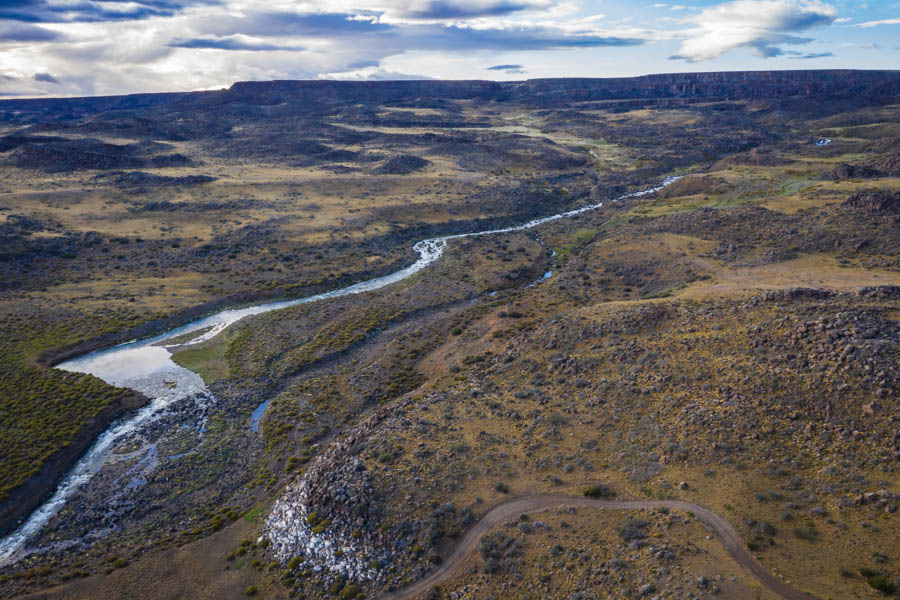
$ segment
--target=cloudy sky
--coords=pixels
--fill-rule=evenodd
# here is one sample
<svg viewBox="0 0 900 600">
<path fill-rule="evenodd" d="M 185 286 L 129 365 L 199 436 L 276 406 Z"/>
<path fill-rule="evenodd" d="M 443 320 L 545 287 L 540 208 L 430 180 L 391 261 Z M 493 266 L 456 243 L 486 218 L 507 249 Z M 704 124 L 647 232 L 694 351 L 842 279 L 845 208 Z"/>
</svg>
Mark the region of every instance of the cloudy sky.
<svg viewBox="0 0 900 600">
<path fill-rule="evenodd" d="M 238 80 L 305 79 L 401 79 L 426 78 L 502 80 L 570 76 L 603 77 L 686 71 L 840 68 L 900 69 L 900 0 L 839 1 L 835 0 L 700 0 L 683 4 L 634 0 L 197 0 L 0 0 L 0 95 L 7 97 L 92 95 L 223 88 Z"/>
</svg>

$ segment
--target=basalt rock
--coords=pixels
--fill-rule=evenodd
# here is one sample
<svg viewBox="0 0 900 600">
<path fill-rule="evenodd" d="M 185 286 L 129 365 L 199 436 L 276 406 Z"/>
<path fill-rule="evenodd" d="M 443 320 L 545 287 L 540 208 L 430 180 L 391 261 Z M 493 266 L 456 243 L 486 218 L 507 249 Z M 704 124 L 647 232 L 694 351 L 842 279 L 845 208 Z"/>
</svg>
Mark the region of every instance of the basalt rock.
<svg viewBox="0 0 900 600">
<path fill-rule="evenodd" d="M 409 174 L 427 167 L 431 162 L 416 156 L 406 155 L 398 155 L 390 158 L 377 168 L 375 172 L 386 174 Z"/>
<path fill-rule="evenodd" d="M 829 173 L 829 177 L 834 180 L 849 179 L 864 179 L 875 178 L 883 176 L 882 172 L 869 166 L 863 165 L 840 164 L 832 169 Z"/>
<path fill-rule="evenodd" d="M 900 192 L 894 192 L 883 190 L 860 191 L 854 194 L 844 202 L 843 206 L 863 211 L 870 214 L 900 214 Z"/>
<path fill-rule="evenodd" d="M 216 181 L 216 177 L 204 175 L 192 175 L 177 177 L 159 175 L 138 171 L 116 172 L 100 175 L 94 178 L 94 182 L 107 180 L 119 187 L 136 189 L 142 191 L 152 188 L 167 186 L 194 186 Z"/>
<path fill-rule="evenodd" d="M 430 107 L 452 100 L 464 99 L 491 102 L 517 101 L 545 107 L 565 106 L 573 102 L 629 101 L 635 105 L 627 108 L 680 105 L 698 101 L 722 100 L 813 99 L 818 102 L 839 101 L 861 105 L 895 103 L 900 95 L 900 71 L 809 70 L 805 71 L 755 71 L 665 74 L 625 78 L 561 78 L 506 82 L 470 80 L 456 81 L 375 81 L 355 82 L 322 80 L 300 81 L 238 82 L 226 90 L 206 92 L 132 95 L 113 97 L 0 101 L 0 118 L 15 123 L 55 120 L 59 122 L 73 122 L 104 111 L 143 108 L 159 111 L 194 111 L 215 105 L 217 114 L 233 116 L 248 115 L 262 107 L 292 105 L 308 111 L 324 106 L 366 103 Z"/>
</svg>

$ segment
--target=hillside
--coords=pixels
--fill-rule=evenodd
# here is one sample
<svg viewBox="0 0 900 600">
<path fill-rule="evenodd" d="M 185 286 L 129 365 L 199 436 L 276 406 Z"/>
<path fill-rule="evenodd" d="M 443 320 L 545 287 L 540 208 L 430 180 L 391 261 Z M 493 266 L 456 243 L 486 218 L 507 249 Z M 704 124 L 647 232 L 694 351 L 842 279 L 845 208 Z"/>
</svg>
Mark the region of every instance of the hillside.
<svg viewBox="0 0 900 600">
<path fill-rule="evenodd" d="M 175 399 L 142 425 L 114 439 L 95 470 L 0 569 L 0 598 L 341 597 L 514 598 L 880 598 L 900 587 L 900 107 L 900 72 L 788 71 L 658 75 L 619 79 L 550 79 L 522 81 L 242 82 L 222 91 L 0 102 L 0 337 L 8 341 L 0 351 L 0 531 L 12 532 L 113 420 L 167 394 Z M 173 362 L 202 376 L 204 393 L 180 395 L 176 374 L 162 376 L 157 397 L 51 366 L 93 350 L 164 332 L 222 309 L 324 293 L 400 271 L 420 258 L 419 240 L 499 229 L 488 235 L 448 238 L 439 259 L 389 285 L 244 317 L 220 331 L 211 325 L 166 341 Z M 520 230 L 513 226 L 588 206 L 593 208 Z M 437 586 L 414 587 L 444 564 Z M 713 523 L 732 528 L 739 552 Z M 459 545 L 482 522 L 484 536 Z"/>
</svg>

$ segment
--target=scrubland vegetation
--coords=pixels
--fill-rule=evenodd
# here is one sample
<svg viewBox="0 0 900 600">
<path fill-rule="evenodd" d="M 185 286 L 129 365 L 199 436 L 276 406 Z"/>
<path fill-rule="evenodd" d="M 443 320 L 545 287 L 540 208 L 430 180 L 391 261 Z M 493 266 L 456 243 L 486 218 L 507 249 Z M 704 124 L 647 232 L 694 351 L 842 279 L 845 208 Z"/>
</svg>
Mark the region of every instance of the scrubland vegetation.
<svg viewBox="0 0 900 600">
<path fill-rule="evenodd" d="M 47 350 L 139 327 L 149 333 L 155 320 L 263 298 L 312 294 L 407 265 L 417 239 L 516 223 L 655 185 L 668 174 L 685 176 L 658 194 L 626 200 L 528 231 L 454 240 L 433 267 L 383 290 L 248 317 L 204 344 L 176 349 L 173 360 L 201 374 L 216 398 L 199 427 L 176 410 L 129 444 L 36 540 L 39 545 L 80 538 L 107 522 L 111 531 L 79 544 L 77 556 L 64 545 L 5 569 L 0 585 L 4 598 L 66 582 L 69 597 L 118 597 L 149 573 L 167 573 L 147 596 L 355 598 L 397 591 L 444 563 L 465 531 L 496 502 L 547 491 L 599 499 L 685 499 L 726 517 L 763 566 L 798 589 L 822 598 L 874 598 L 895 595 L 900 574 L 898 391 L 900 387 L 900 173 L 896 105 L 824 103 L 801 99 L 699 103 L 675 107 L 618 107 L 589 102 L 544 108 L 473 100 L 443 101 L 439 107 L 349 106 L 303 117 L 304 137 L 277 133 L 291 115 L 275 116 L 254 130 L 236 106 L 223 112 L 221 127 L 134 151 L 134 161 L 177 153 L 191 160 L 144 177 L 68 163 L 51 177 L 9 154 L 0 208 L 10 251 L 0 265 L 4 336 L 0 414 L 4 491 L 12 494 L 93 418 L 128 394 L 93 379 L 47 369 Z M 492 530 L 429 598 L 772 597 L 691 514 L 676 510 L 624 511 L 561 507 L 515 519 Z M 320 541 L 338 540 L 329 564 L 306 548 L 277 561 L 265 533 L 273 501 L 297 498 L 299 528 Z M 146 463 L 155 465 L 107 511 L 108 502 Z M 366 578 L 341 571 L 340 562 L 364 565 Z M 250 414 L 267 402 L 258 431 L 251 430 Z M 6 135 L 37 136 L 23 125 L 10 125 Z"/>
</svg>

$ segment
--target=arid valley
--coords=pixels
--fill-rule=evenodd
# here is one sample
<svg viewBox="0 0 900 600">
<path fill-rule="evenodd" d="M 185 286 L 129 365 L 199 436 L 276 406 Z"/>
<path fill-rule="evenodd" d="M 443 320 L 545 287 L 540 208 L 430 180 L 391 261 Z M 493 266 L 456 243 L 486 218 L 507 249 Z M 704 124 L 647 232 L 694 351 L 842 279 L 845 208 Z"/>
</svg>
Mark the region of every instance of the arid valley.
<svg viewBox="0 0 900 600">
<path fill-rule="evenodd" d="M 877 599 L 898 594 L 900 575 L 900 72 L 896 71 L 809 70 L 679 74 L 607 79 L 533 79 L 525 81 L 241 82 L 214 92 L 0 100 L 0 597 L 37 599 L 154 598 L 286 598 L 569 599 L 618 598 Z"/>
</svg>

